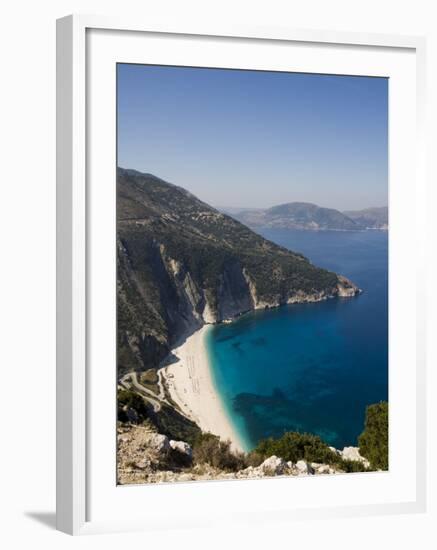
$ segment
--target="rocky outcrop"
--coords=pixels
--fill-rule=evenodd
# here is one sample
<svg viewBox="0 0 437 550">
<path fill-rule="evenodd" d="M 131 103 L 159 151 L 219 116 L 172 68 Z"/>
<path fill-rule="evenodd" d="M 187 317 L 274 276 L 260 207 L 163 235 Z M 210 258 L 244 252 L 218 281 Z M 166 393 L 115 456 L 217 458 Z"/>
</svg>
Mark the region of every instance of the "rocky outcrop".
<svg viewBox="0 0 437 550">
<path fill-rule="evenodd" d="M 169 440 L 167 436 L 161 434 L 157 434 L 153 433 L 155 434 L 151 434 L 147 441 L 147 445 L 151 452 L 161 456 L 167 454 L 171 448 Z"/>
<path fill-rule="evenodd" d="M 348 279 L 342 275 L 338 275 L 337 292 L 337 296 L 342 297 L 350 298 L 362 292 L 361 290 Z"/>
<path fill-rule="evenodd" d="M 250 466 L 235 472 L 224 471 L 206 464 L 192 464 L 193 452 L 191 446 L 183 441 L 170 440 L 164 435 L 156 433 L 150 426 L 125 424 L 120 424 L 118 428 L 118 483 L 122 484 L 143 483 L 154 483 L 180 481 L 240 479 L 255 479 L 279 476 L 297 476 L 330 475 L 343 473 L 340 466 L 317 463 L 309 463 L 301 459 L 295 463 L 290 461 L 286 462 L 280 457 L 274 455 L 267 458 L 258 466 Z M 362 462 L 366 469 L 369 465 L 367 460 L 360 455 L 358 449 L 354 447 L 345 447 L 342 452 L 332 448 L 338 455 L 347 460 L 356 460 Z"/>
<path fill-rule="evenodd" d="M 340 470 L 336 468 L 326 464 L 316 463 L 311 463 L 311 467 L 313 471 L 313 474 L 331 474 L 340 473 Z"/>
<path fill-rule="evenodd" d="M 269 476 L 282 475 L 284 472 L 287 466 L 286 462 L 283 459 L 276 456 L 271 456 L 264 461 L 259 467 L 259 468 L 264 474 Z"/>
<path fill-rule="evenodd" d="M 300 460 L 295 464 L 296 469 L 300 475 L 310 475 L 314 474 L 314 470 L 311 465 L 309 465 L 306 461 L 302 460 Z"/>
<path fill-rule="evenodd" d="M 169 444 L 172 449 L 177 452 L 191 459 L 192 457 L 192 450 L 191 446 L 187 443 L 183 441 L 178 441 L 170 440 Z"/>
<path fill-rule="evenodd" d="M 359 449 L 356 447 L 343 447 L 345 448 L 341 451 L 337 451 L 344 460 L 346 460 L 361 462 L 367 469 L 370 465 L 370 464 L 368 460 L 360 455 Z"/>
</svg>

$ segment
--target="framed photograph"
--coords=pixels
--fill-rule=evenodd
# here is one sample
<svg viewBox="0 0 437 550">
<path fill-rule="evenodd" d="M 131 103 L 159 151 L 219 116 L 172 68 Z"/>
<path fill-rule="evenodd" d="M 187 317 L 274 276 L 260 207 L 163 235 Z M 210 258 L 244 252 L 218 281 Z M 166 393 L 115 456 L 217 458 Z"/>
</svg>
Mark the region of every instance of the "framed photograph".
<svg viewBox="0 0 437 550">
<path fill-rule="evenodd" d="M 71 534 L 113 530 L 205 526 L 230 522 L 424 511 L 426 495 L 425 432 L 424 280 L 423 211 L 426 204 L 422 139 L 425 46 L 423 38 L 255 28 L 199 29 L 154 28 L 134 22 L 71 15 L 58 21 L 57 56 L 58 311 L 57 332 L 57 528 Z"/>
</svg>

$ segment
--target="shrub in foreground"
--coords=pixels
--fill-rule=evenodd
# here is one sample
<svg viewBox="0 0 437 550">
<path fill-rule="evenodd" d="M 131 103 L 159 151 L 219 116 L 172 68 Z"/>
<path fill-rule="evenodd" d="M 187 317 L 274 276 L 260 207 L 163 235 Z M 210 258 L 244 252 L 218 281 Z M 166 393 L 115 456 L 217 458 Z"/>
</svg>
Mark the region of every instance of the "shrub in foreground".
<svg viewBox="0 0 437 550">
<path fill-rule="evenodd" d="M 159 411 L 154 411 L 152 406 L 148 405 L 141 395 L 131 390 L 121 389 L 117 393 L 117 413 L 119 422 L 134 422 L 140 424 L 147 420 L 150 424 L 154 426 L 159 433 L 166 435 L 170 439 L 187 441 L 191 446 L 201 432 L 199 427 L 192 421 L 188 419 L 173 408 L 165 404 L 162 405 Z M 132 421 L 132 414 L 129 418 L 128 410 L 131 409 L 136 413 L 136 419 Z"/>
<path fill-rule="evenodd" d="M 141 396 L 131 390 L 118 390 L 117 395 L 117 412 L 118 420 L 124 422 L 128 421 L 127 409 L 133 409 L 136 413 L 138 417 L 138 422 L 144 421 L 148 416 L 148 409 L 146 404 L 144 400 Z"/>
<path fill-rule="evenodd" d="M 320 437 L 312 434 L 293 432 L 286 432 L 282 437 L 275 439 L 272 438 L 261 440 L 252 453 L 254 453 L 265 458 L 274 455 L 280 457 L 286 461 L 296 462 L 300 460 L 305 460 L 308 462 L 313 462 L 329 464 L 337 464 L 341 458 L 335 452 L 330 449 L 328 445 L 321 440 Z"/>
<path fill-rule="evenodd" d="M 168 436 L 169 439 L 180 440 L 187 442 L 192 446 L 201 432 L 197 425 L 185 417 L 173 408 L 166 405 L 162 405 L 159 413 L 151 412 L 150 415 L 150 420 L 155 426 L 158 432 Z"/>
<path fill-rule="evenodd" d="M 245 457 L 243 453 L 232 452 L 230 441 L 222 441 L 216 436 L 210 433 L 201 433 L 194 444 L 193 453 L 193 462 L 198 465 L 207 464 L 213 467 L 230 472 L 235 472 L 246 467 Z"/>
<path fill-rule="evenodd" d="M 347 473 L 356 472 L 362 472 L 367 471 L 365 467 L 360 461 L 345 460 L 336 452 L 330 449 L 328 445 L 322 441 L 320 437 L 312 434 L 295 432 L 286 432 L 281 438 L 275 439 L 271 438 L 260 441 L 258 445 L 248 456 L 247 461 L 255 466 L 270 456 L 275 455 L 285 460 L 295 463 L 300 460 L 304 460 L 309 463 L 313 462 L 331 465 L 336 467 Z"/>
<path fill-rule="evenodd" d="M 369 460 L 372 469 L 388 470 L 388 402 L 380 402 L 380 403 L 369 405 L 366 410 L 365 429 L 359 437 L 358 442 L 360 454 Z"/>
</svg>

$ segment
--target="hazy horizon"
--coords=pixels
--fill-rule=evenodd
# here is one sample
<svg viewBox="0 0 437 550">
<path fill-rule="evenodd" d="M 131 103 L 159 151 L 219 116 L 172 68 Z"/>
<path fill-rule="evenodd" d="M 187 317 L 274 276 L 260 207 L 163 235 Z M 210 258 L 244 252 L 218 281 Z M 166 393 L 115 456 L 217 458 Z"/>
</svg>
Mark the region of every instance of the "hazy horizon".
<svg viewBox="0 0 437 550">
<path fill-rule="evenodd" d="M 388 206 L 388 82 L 385 78 L 340 76 L 233 70 L 117 64 L 117 153 L 119 166 L 149 173 L 186 189 L 215 208 L 265 208 L 289 202 L 308 202 L 342 211 Z"/>
<path fill-rule="evenodd" d="M 383 205 L 374 205 L 366 206 L 362 208 L 344 209 L 337 208 L 333 206 L 326 206 L 322 204 L 314 203 L 309 203 L 309 201 L 285 201 L 282 203 L 274 204 L 263 207 L 256 207 L 250 208 L 243 206 L 215 205 L 210 205 L 219 210 L 226 210 L 226 209 L 238 211 L 249 210 L 263 210 L 267 209 L 284 204 L 287 204 L 295 202 L 314 204 L 319 207 L 326 208 L 334 209 L 343 212 L 347 211 L 360 210 L 364 210 L 372 208 L 387 208 L 388 206 L 387 204 Z"/>
</svg>

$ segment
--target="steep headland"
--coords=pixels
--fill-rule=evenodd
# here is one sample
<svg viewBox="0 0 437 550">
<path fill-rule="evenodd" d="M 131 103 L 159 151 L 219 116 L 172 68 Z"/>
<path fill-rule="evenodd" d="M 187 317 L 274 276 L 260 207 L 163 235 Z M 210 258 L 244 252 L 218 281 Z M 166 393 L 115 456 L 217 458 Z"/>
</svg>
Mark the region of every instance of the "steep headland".
<svg viewBox="0 0 437 550">
<path fill-rule="evenodd" d="M 175 186 L 152 175 L 118 168 L 117 179 L 117 309 L 118 369 L 120 375 L 132 370 L 143 371 L 156 368 L 178 342 L 205 324 L 231 319 L 252 309 L 274 307 L 282 304 L 323 300 L 329 297 L 355 295 L 360 290 L 346 278 L 315 266 L 304 256 L 281 247 L 263 238 L 238 221 L 205 204 L 183 188 Z"/>
</svg>

